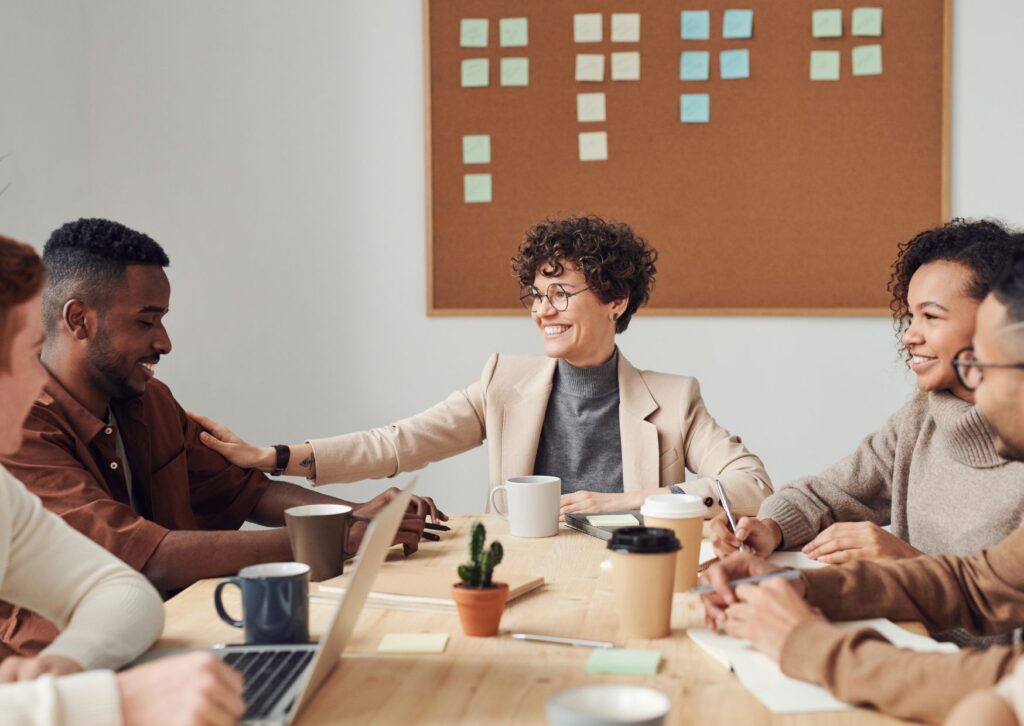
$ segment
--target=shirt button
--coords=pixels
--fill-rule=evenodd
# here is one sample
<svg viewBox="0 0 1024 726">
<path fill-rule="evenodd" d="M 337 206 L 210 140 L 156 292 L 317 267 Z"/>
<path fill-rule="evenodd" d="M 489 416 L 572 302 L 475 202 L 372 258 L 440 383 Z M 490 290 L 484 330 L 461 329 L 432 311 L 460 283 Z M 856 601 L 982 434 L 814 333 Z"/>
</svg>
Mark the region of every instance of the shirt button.
<svg viewBox="0 0 1024 726">
<path fill-rule="evenodd" d="M 116 462 L 112 462 L 110 463 L 110 467 L 112 470 L 116 470 L 118 467 L 118 463 Z"/>
<path fill-rule="evenodd" d="M 713 507 L 714 505 L 714 499 L 710 497 L 705 497 L 704 502 L 705 506 L 709 507 Z"/>
<path fill-rule="evenodd" d="M 113 429 L 111 427 L 107 427 L 104 431 L 105 434 L 109 435 L 113 433 Z"/>
</svg>

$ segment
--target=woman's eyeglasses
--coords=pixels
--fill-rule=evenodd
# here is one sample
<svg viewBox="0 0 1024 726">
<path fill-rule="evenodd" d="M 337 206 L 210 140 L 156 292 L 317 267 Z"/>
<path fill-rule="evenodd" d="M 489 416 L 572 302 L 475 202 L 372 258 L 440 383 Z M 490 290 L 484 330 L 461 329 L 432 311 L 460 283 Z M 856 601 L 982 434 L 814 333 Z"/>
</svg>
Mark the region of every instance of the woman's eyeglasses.
<svg viewBox="0 0 1024 726">
<path fill-rule="evenodd" d="M 1024 370 L 1024 363 L 994 363 L 977 361 L 972 347 L 967 347 L 957 353 L 952 362 L 961 383 L 967 390 L 974 391 L 983 382 L 985 368 L 1000 368 Z"/>
<path fill-rule="evenodd" d="M 524 293 L 520 296 L 520 300 L 524 307 L 534 313 L 545 298 L 555 310 L 562 312 L 567 310 L 570 298 L 591 289 L 589 287 L 570 293 L 559 283 L 552 283 L 547 289 L 547 293 L 542 293 L 535 287 L 531 286 L 524 289 Z"/>
</svg>

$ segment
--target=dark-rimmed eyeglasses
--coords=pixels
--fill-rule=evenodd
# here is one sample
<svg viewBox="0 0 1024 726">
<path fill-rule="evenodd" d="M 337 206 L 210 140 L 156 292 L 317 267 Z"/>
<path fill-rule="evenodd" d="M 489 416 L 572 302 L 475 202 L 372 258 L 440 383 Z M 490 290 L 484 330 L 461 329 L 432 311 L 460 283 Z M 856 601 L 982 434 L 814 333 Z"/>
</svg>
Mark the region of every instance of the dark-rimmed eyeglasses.
<svg viewBox="0 0 1024 726">
<path fill-rule="evenodd" d="M 572 293 L 566 291 L 561 283 L 553 283 L 547 287 L 546 293 L 541 293 L 536 287 L 532 286 L 525 288 L 523 293 L 520 297 L 520 301 L 526 309 L 535 312 L 545 298 L 556 311 L 562 312 L 567 310 L 570 298 L 592 289 L 587 287 Z"/>
<path fill-rule="evenodd" d="M 953 359 L 952 364 L 962 385 L 968 390 L 975 391 L 984 379 L 984 368 L 999 368 L 1024 370 L 1024 363 L 994 363 L 977 361 L 972 347 L 968 347 L 959 351 Z"/>
</svg>

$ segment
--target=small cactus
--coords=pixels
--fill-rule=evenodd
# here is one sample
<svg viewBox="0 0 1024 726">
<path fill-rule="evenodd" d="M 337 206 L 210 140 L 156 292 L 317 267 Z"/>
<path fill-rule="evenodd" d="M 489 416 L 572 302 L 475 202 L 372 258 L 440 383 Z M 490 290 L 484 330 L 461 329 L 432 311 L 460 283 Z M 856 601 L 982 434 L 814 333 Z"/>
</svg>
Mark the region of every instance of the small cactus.
<svg viewBox="0 0 1024 726">
<path fill-rule="evenodd" d="M 495 541 L 489 548 L 484 548 L 486 533 L 483 523 L 477 522 L 471 528 L 470 551 L 470 561 L 459 566 L 457 571 L 464 587 L 475 588 L 489 588 L 493 586 L 492 582 L 493 570 L 503 559 L 503 549 L 500 542 Z"/>
</svg>

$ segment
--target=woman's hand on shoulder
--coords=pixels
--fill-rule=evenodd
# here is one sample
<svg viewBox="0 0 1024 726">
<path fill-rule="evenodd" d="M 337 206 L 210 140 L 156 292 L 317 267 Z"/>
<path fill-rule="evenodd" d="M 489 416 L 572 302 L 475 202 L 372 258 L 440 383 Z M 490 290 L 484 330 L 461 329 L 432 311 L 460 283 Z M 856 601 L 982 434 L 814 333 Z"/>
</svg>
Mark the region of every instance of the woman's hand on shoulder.
<svg viewBox="0 0 1024 726">
<path fill-rule="evenodd" d="M 873 522 L 842 522 L 831 525 L 803 548 L 803 552 L 812 559 L 828 564 L 840 564 L 861 559 L 883 561 L 917 557 L 922 553 L 907 543 L 883 529 Z"/>
<path fill-rule="evenodd" d="M 207 417 L 188 410 L 187 415 L 204 430 L 200 435 L 200 441 L 209 448 L 218 453 L 234 465 L 244 468 L 252 468 L 268 471 L 273 469 L 276 462 L 275 450 L 271 447 L 257 447 L 249 444 L 226 427 Z"/>
</svg>

